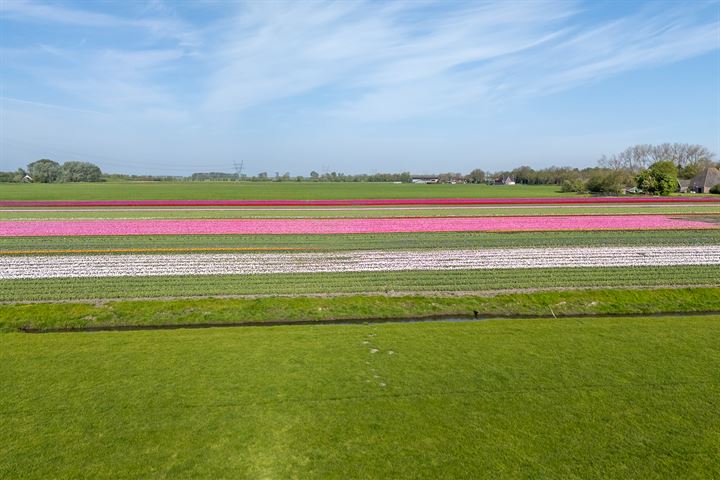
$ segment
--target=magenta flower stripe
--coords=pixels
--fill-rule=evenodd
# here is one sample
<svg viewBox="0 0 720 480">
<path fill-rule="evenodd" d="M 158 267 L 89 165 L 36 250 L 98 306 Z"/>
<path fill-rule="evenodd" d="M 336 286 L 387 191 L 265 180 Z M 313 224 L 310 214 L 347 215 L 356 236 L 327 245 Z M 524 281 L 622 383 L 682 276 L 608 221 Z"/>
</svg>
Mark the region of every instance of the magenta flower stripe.
<svg viewBox="0 0 720 480">
<path fill-rule="evenodd" d="M 550 231 L 573 230 L 678 229 L 698 229 L 719 228 L 717 224 L 691 220 L 675 219 L 665 215 L 599 215 L 593 216 L 493 217 L 450 217 L 335 219 L 225 219 L 203 220 L 87 220 L 65 221 L 0 221 L 0 237 L 21 236 L 80 236 L 103 235 L 160 235 L 167 234 L 182 235 L 205 234 L 349 234 L 405 232 L 498 231 Z"/>
<path fill-rule="evenodd" d="M 169 207 L 218 206 L 274 207 L 287 206 L 301 207 L 306 206 L 379 206 L 406 205 L 537 205 L 590 204 L 635 204 L 658 203 L 719 203 L 720 199 L 707 196 L 695 197 L 575 197 L 553 198 L 433 198 L 411 199 L 347 199 L 325 200 L 115 200 L 81 201 L 0 201 L 0 207 L 150 207 L 165 206 Z"/>
</svg>

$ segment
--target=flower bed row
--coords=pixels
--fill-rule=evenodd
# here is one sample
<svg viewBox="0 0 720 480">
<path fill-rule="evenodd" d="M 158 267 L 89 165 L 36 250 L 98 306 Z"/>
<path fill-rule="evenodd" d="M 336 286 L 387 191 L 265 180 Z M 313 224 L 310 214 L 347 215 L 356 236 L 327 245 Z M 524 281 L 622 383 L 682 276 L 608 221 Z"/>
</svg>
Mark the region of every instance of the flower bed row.
<svg viewBox="0 0 720 480">
<path fill-rule="evenodd" d="M 379 206 L 402 205 L 553 205 L 576 204 L 635 204 L 658 203 L 720 203 L 720 198 L 708 196 L 695 196 L 693 197 L 569 197 L 547 198 L 432 198 L 410 199 L 351 199 L 319 200 L 102 200 L 80 201 L 0 201 L 0 207 L 142 207 L 163 206 L 167 207 L 210 206 L 332 206 Z"/>
<path fill-rule="evenodd" d="M 491 231 L 539 231 L 594 230 L 693 229 L 718 228 L 719 225 L 701 221 L 673 218 L 666 215 L 605 215 L 587 216 L 574 216 L 498 217 L 430 217 L 382 218 L 308 219 L 221 219 L 199 220 L 83 220 L 61 221 L 0 221 L 0 237 L 37 236 L 141 235 L 248 234 L 345 234 L 368 233 Z"/>
<path fill-rule="evenodd" d="M 595 248 L 537 248 L 415 251 L 359 251 L 338 253 L 226 254 L 121 255 L 22 256 L 0 257 L 0 280 L 36 278 L 152 276 L 181 275 L 218 275 L 381 271 L 430 270 L 514 269 L 527 268 L 608 267 L 664 266 L 679 265 L 720 265 L 720 246 L 698 246 L 694 247 L 617 247 Z"/>
</svg>

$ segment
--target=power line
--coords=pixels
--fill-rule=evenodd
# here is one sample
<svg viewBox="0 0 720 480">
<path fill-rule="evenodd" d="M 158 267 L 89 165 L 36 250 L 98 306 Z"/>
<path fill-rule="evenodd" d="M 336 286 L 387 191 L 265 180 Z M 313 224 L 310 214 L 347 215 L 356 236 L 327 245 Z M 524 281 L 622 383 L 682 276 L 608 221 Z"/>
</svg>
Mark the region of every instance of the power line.
<svg viewBox="0 0 720 480">
<path fill-rule="evenodd" d="M 244 165 L 244 160 L 242 160 L 238 163 L 237 161 L 233 162 L 233 165 L 238 178 L 239 179 L 241 178 Z"/>
</svg>

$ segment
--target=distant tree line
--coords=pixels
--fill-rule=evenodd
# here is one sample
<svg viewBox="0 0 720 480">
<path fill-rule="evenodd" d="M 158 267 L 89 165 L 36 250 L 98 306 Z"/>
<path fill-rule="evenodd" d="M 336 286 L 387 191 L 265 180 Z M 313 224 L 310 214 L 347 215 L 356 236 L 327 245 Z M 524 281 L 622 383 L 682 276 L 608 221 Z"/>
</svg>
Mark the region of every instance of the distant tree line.
<svg viewBox="0 0 720 480">
<path fill-rule="evenodd" d="M 665 195 L 676 191 L 679 179 L 690 179 L 708 167 L 715 166 L 715 154 L 703 146 L 678 143 L 664 143 L 657 145 L 642 144 L 629 147 L 618 154 L 604 155 L 598 160 L 598 167 L 582 168 L 553 166 L 536 170 L 526 165 L 505 171 L 489 172 L 476 168 L 466 175 L 455 172 L 450 172 L 421 176 L 425 178 L 431 177 L 439 183 L 482 183 L 497 184 L 508 178 L 518 184 L 537 185 L 559 185 L 564 192 L 608 194 L 620 194 L 633 187 L 645 193 Z M 410 172 L 361 174 L 346 174 L 336 171 L 321 173 L 312 170 L 308 175 L 291 177 L 289 172 L 268 174 L 267 170 L 251 176 L 237 173 L 213 172 L 197 172 L 187 177 L 113 174 L 102 174 L 101 169 L 92 163 L 73 161 L 61 164 L 48 159 L 42 159 L 28 164 L 27 170 L 19 169 L 15 172 L 0 172 L 0 182 L 12 182 L 31 181 L 40 183 L 118 181 L 242 181 L 265 182 L 381 182 L 412 183 L 413 177 Z"/>
<path fill-rule="evenodd" d="M 719 165 L 715 161 L 715 154 L 705 147 L 700 145 L 677 143 L 665 143 L 657 145 L 642 144 L 629 147 L 621 152 L 609 156 L 603 155 L 598 161 L 599 168 L 585 170 L 589 175 L 576 179 L 563 180 L 562 189 L 568 192 L 614 194 L 622 193 L 627 189 L 636 188 L 638 192 L 656 195 L 668 195 L 678 190 L 680 179 L 691 179 L 707 168 Z"/>
<path fill-rule="evenodd" d="M 0 172 L 0 182 L 17 182 L 30 181 L 40 183 L 86 182 L 98 182 L 103 181 L 103 176 L 99 167 L 89 162 L 73 161 L 69 161 L 62 164 L 48 159 L 40 159 L 27 165 L 27 170 L 20 168 L 14 172 Z"/>
<path fill-rule="evenodd" d="M 618 170 L 622 169 L 637 172 L 648 168 L 653 164 L 663 161 L 668 161 L 677 166 L 679 175 L 683 178 L 693 178 L 700 170 L 713 164 L 714 154 L 704 146 L 679 143 L 664 143 L 659 145 L 641 144 L 630 147 L 619 153 L 608 156 L 602 156 L 598 163 L 601 166 L 609 169 Z"/>
</svg>

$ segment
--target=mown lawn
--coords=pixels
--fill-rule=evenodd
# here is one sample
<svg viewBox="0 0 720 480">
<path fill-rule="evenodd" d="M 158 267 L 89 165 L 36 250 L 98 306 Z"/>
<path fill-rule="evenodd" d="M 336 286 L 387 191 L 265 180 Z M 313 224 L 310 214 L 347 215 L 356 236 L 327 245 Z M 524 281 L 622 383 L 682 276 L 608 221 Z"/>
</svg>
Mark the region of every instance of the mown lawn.
<svg viewBox="0 0 720 480">
<path fill-rule="evenodd" d="M 375 183 L 252 182 L 109 182 L 103 183 L 43 184 L 0 184 L 0 200 L 137 200 L 156 199 L 160 200 L 207 199 L 211 200 L 276 199 L 299 199 L 303 200 L 330 199 L 408 198 L 525 197 L 545 197 L 578 196 L 574 194 L 561 193 L 558 186 L 529 186 L 525 185 L 503 186 L 474 185 L 470 184 L 453 185 L 449 184 L 430 185 Z"/>
<path fill-rule="evenodd" d="M 720 317 L 629 319 L 504 320 L 483 322 L 353 326 L 308 326 L 132 332 L 0 335 L 0 378 L 4 390 L 0 400 L 0 478 L 650 478 L 715 478 L 720 472 Z"/>
</svg>

